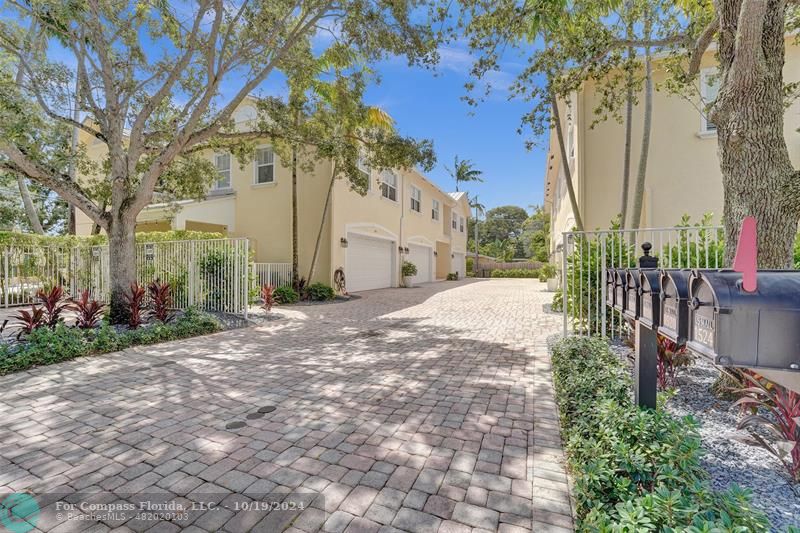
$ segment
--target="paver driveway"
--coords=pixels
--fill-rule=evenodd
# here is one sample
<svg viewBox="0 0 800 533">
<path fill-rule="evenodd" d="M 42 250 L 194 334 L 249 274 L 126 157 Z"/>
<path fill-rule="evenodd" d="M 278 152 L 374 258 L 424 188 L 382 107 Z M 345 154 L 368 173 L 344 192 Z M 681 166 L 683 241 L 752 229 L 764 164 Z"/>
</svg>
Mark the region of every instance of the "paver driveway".
<svg viewBox="0 0 800 533">
<path fill-rule="evenodd" d="M 559 329 L 560 318 L 542 308 L 552 297 L 534 280 L 486 280 L 438 283 L 412 289 L 389 289 L 362 293 L 360 299 L 340 304 L 292 307 L 282 311 L 288 318 L 211 336 L 84 359 L 1 378 L 2 396 L 0 403 L 0 493 L 31 491 L 43 507 L 36 528 L 57 531 L 122 527 L 136 530 L 277 531 L 290 527 L 305 531 L 476 531 L 562 531 L 572 526 L 546 354 L 546 337 Z M 137 498 L 175 500 L 189 515 L 105 513 L 112 504 Z M 271 502 L 284 500 L 284 509 L 270 513 L 247 502 Z M 70 503 L 84 502 L 69 522 L 56 514 Z M 89 508 L 104 522 L 78 521 L 73 518 Z M 301 512 L 289 504 L 313 502 Z"/>
</svg>

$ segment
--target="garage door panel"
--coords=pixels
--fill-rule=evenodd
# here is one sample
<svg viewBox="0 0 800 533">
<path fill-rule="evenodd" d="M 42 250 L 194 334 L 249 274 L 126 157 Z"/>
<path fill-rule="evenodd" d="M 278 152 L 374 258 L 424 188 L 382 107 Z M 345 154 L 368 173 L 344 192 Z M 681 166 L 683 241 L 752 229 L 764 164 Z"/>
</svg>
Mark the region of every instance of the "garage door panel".
<svg viewBox="0 0 800 533">
<path fill-rule="evenodd" d="M 392 262 L 393 242 L 388 240 L 372 238 L 355 234 L 348 234 L 347 261 L 347 269 L 346 280 L 348 291 L 353 292 L 381 288 L 390 287 L 392 280 Z"/>
<path fill-rule="evenodd" d="M 409 279 L 412 284 L 419 283 L 424 283 L 432 281 L 432 248 L 420 245 L 409 244 L 409 253 L 406 259 L 417 267 L 417 274 Z"/>
</svg>

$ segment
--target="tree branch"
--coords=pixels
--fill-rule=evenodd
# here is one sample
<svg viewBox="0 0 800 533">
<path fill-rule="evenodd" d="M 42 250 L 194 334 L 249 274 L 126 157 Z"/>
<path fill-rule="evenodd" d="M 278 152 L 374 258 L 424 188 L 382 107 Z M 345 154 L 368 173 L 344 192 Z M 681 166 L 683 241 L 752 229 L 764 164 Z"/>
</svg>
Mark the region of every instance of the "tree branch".
<svg viewBox="0 0 800 533">
<path fill-rule="evenodd" d="M 719 28 L 719 17 L 717 15 L 706 27 L 701 33 L 696 42 L 691 52 L 688 70 L 687 74 L 691 77 L 695 76 L 699 71 L 701 61 L 704 54 L 710 45 Z"/>
<path fill-rule="evenodd" d="M 0 167 L 27 176 L 57 193 L 66 201 L 82 210 L 96 223 L 107 230 L 108 225 L 103 213 L 76 182 L 72 181 L 69 176 L 47 168 L 32 160 L 14 145 L 0 144 L 0 152 L 8 157 L 9 161 L 0 161 Z"/>
</svg>

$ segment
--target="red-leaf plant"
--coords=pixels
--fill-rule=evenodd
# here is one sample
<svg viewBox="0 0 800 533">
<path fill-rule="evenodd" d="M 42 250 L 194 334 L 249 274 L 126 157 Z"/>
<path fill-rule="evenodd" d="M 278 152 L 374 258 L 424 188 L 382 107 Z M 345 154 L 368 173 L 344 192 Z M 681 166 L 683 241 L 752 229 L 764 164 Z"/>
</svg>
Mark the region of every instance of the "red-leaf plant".
<svg viewBox="0 0 800 533">
<path fill-rule="evenodd" d="M 771 443 L 755 432 L 750 432 L 760 445 L 784 463 L 795 481 L 800 481 L 800 394 L 773 383 L 758 375 L 748 372 L 743 372 L 744 377 L 751 385 L 736 392 L 744 395 L 733 404 L 750 413 L 740 420 L 738 427 L 740 429 L 756 426 L 764 428 L 775 436 L 775 442 Z M 759 414 L 759 410 L 768 412 L 769 417 Z"/>
<path fill-rule="evenodd" d="M 270 284 L 262 284 L 261 290 L 262 308 L 268 313 L 270 312 L 275 303 L 274 293 L 275 287 Z"/>
<path fill-rule="evenodd" d="M 56 325 L 63 320 L 61 314 L 69 307 L 69 302 L 64 299 L 64 292 L 63 287 L 56 285 L 46 291 L 41 289 L 37 293 L 37 298 L 40 302 L 44 310 L 44 323 L 51 328 L 55 328 Z"/>
<path fill-rule="evenodd" d="M 128 326 L 132 329 L 136 329 L 142 325 L 143 321 L 142 314 L 143 302 L 145 295 L 145 288 L 136 283 L 130 285 L 130 292 L 125 294 L 125 298 L 129 308 Z"/>
<path fill-rule="evenodd" d="M 31 334 L 34 330 L 44 326 L 45 324 L 45 309 L 32 304 L 30 312 L 21 308 L 14 318 L 15 318 L 20 328 L 17 338 L 24 334 L 25 335 Z"/>
<path fill-rule="evenodd" d="M 691 357 L 690 353 L 686 351 L 686 345 L 680 345 L 665 337 L 658 335 L 657 383 L 658 390 L 665 390 L 675 385 L 677 372 L 679 368 L 691 365 Z"/>
<path fill-rule="evenodd" d="M 169 283 L 156 279 L 148 285 L 148 290 L 152 306 L 152 311 L 155 318 L 163 323 L 168 322 L 173 316 L 171 311 L 172 303 L 171 289 Z"/>
<path fill-rule="evenodd" d="M 97 326 L 102 316 L 104 308 L 103 304 L 94 299 L 90 299 L 90 294 L 89 290 L 83 290 L 80 298 L 72 301 L 71 309 L 77 313 L 76 322 L 77 327 L 81 329 L 91 329 Z"/>
</svg>

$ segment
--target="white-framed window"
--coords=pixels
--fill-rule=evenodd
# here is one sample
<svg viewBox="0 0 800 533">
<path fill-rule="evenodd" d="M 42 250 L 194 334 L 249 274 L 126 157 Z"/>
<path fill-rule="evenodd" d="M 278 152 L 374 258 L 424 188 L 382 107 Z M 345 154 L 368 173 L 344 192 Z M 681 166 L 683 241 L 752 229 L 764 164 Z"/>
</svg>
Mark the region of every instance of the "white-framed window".
<svg viewBox="0 0 800 533">
<path fill-rule="evenodd" d="M 420 189 L 412 185 L 411 188 L 410 206 L 411 210 L 417 212 L 421 212 L 421 205 L 422 193 Z"/>
<path fill-rule="evenodd" d="M 451 226 L 453 230 L 456 230 L 457 229 L 458 221 L 458 216 L 456 213 L 452 213 L 451 220 Z"/>
<path fill-rule="evenodd" d="M 465 231 L 465 218 L 463 217 L 459 217 L 459 228 L 462 233 Z"/>
<path fill-rule="evenodd" d="M 270 147 L 260 147 L 255 150 L 254 173 L 254 183 L 258 184 L 275 183 L 275 157 L 273 149 Z"/>
<path fill-rule="evenodd" d="M 438 200 L 434 199 L 432 201 L 432 209 L 431 214 L 432 220 L 436 221 L 440 220 L 440 203 Z"/>
<path fill-rule="evenodd" d="M 381 176 L 382 177 L 381 184 L 381 194 L 383 197 L 393 201 L 397 201 L 397 192 L 398 180 L 397 175 L 390 171 L 384 171 Z"/>
<path fill-rule="evenodd" d="M 717 68 L 706 68 L 701 71 L 700 80 L 701 110 L 701 133 L 710 133 L 716 131 L 716 126 L 708 120 L 708 110 L 710 106 L 717 98 L 719 91 L 719 77 Z"/>
<path fill-rule="evenodd" d="M 212 189 L 216 190 L 231 189 L 231 157 L 230 153 L 220 153 L 214 155 L 214 161 L 219 177 L 212 185 Z"/>
<path fill-rule="evenodd" d="M 360 173 L 361 173 L 367 184 L 367 191 L 372 191 L 371 169 L 367 162 L 367 161 L 363 154 L 360 154 L 357 163 L 357 167 Z"/>
</svg>

